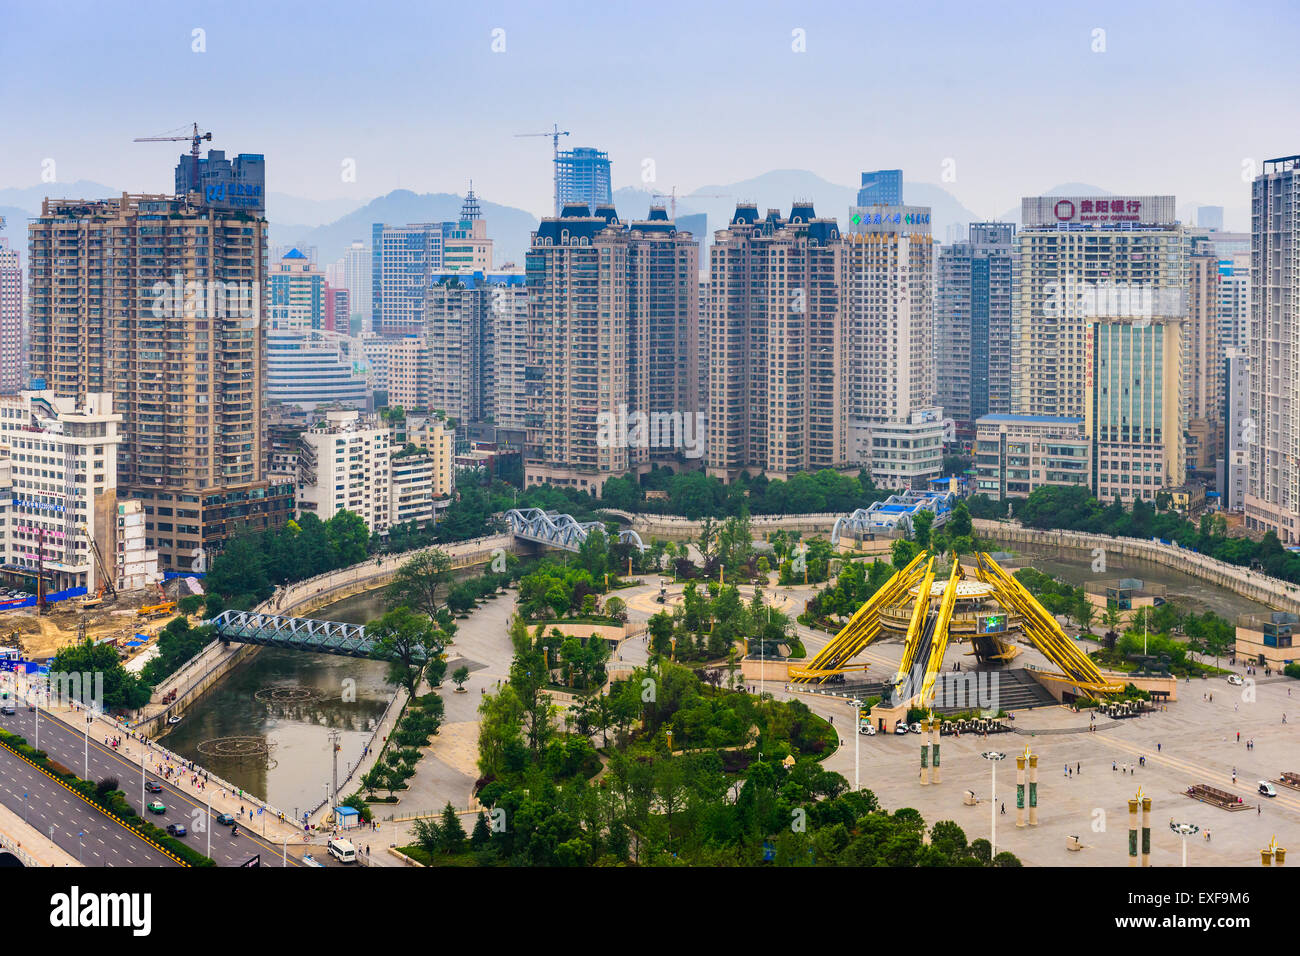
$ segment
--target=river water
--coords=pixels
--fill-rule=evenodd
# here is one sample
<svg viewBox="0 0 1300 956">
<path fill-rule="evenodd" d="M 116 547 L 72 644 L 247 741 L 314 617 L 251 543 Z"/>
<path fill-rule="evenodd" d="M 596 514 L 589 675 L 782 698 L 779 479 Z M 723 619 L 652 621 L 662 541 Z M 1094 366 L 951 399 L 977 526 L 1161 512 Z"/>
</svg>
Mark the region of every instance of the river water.
<svg viewBox="0 0 1300 956">
<path fill-rule="evenodd" d="M 251 660 L 236 667 L 219 685 L 184 713 L 184 719 L 159 742 L 175 753 L 191 759 L 244 790 L 297 817 L 326 798 L 332 775 L 329 732 L 340 731 L 338 769 L 340 782 L 359 757 L 395 690 L 385 681 L 386 665 L 376 661 L 263 647 Z M 382 589 L 349 597 L 312 613 L 313 618 L 364 624 L 385 612 Z M 251 748 L 266 752 L 240 757 L 239 753 Z"/>
<path fill-rule="evenodd" d="M 1098 581 L 1129 577 L 1166 586 L 1166 599 L 1185 611 L 1194 611 L 1199 614 L 1210 610 L 1234 622 L 1238 615 L 1258 613 L 1268 610 L 1265 606 L 1216 585 L 1160 565 L 1106 553 L 1106 571 L 1097 574 L 1092 571 L 1092 553 L 1087 550 L 1050 547 L 1038 548 L 1023 544 L 1005 545 L 999 542 L 999 547 L 1015 553 L 1020 559 L 1020 566 L 1029 566 L 1080 587 Z"/>
</svg>

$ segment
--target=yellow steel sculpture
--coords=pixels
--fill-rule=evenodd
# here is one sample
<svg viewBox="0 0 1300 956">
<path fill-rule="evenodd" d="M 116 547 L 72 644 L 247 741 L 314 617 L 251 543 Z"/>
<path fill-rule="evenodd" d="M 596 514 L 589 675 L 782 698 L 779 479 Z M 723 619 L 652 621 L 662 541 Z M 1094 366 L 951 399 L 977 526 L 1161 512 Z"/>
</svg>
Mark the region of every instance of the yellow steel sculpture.
<svg viewBox="0 0 1300 956">
<path fill-rule="evenodd" d="M 949 630 L 957 596 L 957 583 L 964 577 L 959 560 L 954 558 L 953 567 L 942 598 L 938 618 L 932 639 L 921 695 L 921 706 L 928 708 L 932 706 L 934 698 L 934 685 L 947 648 Z"/>
<path fill-rule="evenodd" d="M 1052 615 L 1047 612 L 1019 581 L 999 567 L 988 554 L 979 551 L 976 555 L 979 577 L 994 588 L 995 597 L 1006 608 L 1020 614 L 1022 631 L 1031 641 L 1062 673 L 1051 676 L 1071 685 L 1089 697 L 1123 692 L 1124 685 L 1107 679 L 1091 659 L 1086 656 L 1062 630 Z"/>
<path fill-rule="evenodd" d="M 866 663 L 851 663 L 854 658 L 882 633 L 881 611 L 892 608 L 891 620 L 899 620 L 898 611 L 911 604 L 903 655 L 893 684 L 899 689 L 916 666 L 923 668 L 924 680 L 914 697 L 924 707 L 933 702 L 936 680 L 951 638 L 950 630 L 958 597 L 958 584 L 966 575 L 955 557 L 937 614 L 931 609 L 936 557 L 924 551 L 882 586 L 806 667 L 791 667 L 788 678 L 795 683 L 823 683 L 835 674 L 866 669 Z M 995 563 L 987 553 L 975 553 L 975 577 L 989 587 L 1003 610 L 1019 619 L 1021 631 L 1061 672 L 1049 675 L 1090 698 L 1122 692 L 1124 684 L 1109 680 L 1061 629 L 1055 620 L 1019 582 Z M 1006 641 L 997 639 L 1008 653 L 993 656 L 1008 659 L 1013 652 Z"/>
<path fill-rule="evenodd" d="M 833 675 L 854 669 L 865 670 L 866 664 L 851 665 L 847 663 L 880 635 L 880 609 L 901 602 L 910 587 L 916 584 L 921 575 L 921 566 L 927 555 L 923 552 L 901 570 L 897 572 L 861 607 L 841 630 L 814 658 L 805 668 L 790 668 L 789 679 L 798 683 L 822 683 Z"/>
</svg>

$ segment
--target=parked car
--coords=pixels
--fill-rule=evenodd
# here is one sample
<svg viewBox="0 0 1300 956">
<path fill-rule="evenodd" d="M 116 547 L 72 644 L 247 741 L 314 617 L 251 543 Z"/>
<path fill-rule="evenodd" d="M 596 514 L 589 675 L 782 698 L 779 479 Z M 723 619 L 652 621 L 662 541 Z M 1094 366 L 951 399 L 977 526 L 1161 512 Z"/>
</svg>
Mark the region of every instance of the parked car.
<svg viewBox="0 0 1300 956">
<path fill-rule="evenodd" d="M 1258 781 L 1258 793 L 1271 798 L 1277 796 L 1277 792 L 1273 785 L 1266 781 Z"/>
<path fill-rule="evenodd" d="M 1227 682 L 1232 685 L 1243 685 L 1244 682 L 1242 677 L 1236 674 L 1232 674 L 1227 677 Z"/>
<path fill-rule="evenodd" d="M 875 728 L 869 720 L 860 723 L 859 733 L 868 736 L 874 736 L 877 732 Z"/>
<path fill-rule="evenodd" d="M 162 785 L 155 781 L 148 781 L 145 785 L 146 792 L 151 793 L 160 793 L 164 791 Z"/>
<path fill-rule="evenodd" d="M 222 813 L 216 816 L 216 823 L 225 826 L 233 826 L 235 822 L 233 816 L 227 813 Z"/>
<path fill-rule="evenodd" d="M 154 800 L 147 805 L 147 809 L 152 813 L 160 815 L 166 812 L 166 806 L 160 801 Z"/>
<path fill-rule="evenodd" d="M 896 725 L 894 731 L 895 735 L 906 735 L 909 731 L 906 723 L 900 720 Z"/>
<path fill-rule="evenodd" d="M 173 824 L 169 824 L 166 828 L 166 832 L 173 837 L 186 837 L 188 832 L 185 825 L 175 823 Z"/>
<path fill-rule="evenodd" d="M 0 706 L 0 714 L 7 715 L 16 715 L 16 709 L 13 703 L 7 701 Z"/>
<path fill-rule="evenodd" d="M 913 733 L 918 734 L 922 733 L 921 723 L 917 722 L 914 722 L 909 726 L 909 730 Z"/>
</svg>

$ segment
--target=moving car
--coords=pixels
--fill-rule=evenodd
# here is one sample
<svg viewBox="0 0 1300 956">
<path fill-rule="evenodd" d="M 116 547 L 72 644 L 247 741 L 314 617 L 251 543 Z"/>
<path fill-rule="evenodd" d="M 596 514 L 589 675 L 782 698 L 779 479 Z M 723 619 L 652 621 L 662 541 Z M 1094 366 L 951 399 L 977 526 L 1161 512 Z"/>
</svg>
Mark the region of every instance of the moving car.
<svg viewBox="0 0 1300 956">
<path fill-rule="evenodd" d="M 894 729 L 894 733 L 897 735 L 904 735 L 908 733 L 908 728 L 905 722 L 899 720 Z"/>
<path fill-rule="evenodd" d="M 922 728 L 920 722 L 914 722 L 909 725 L 909 730 L 913 733 L 918 734 L 922 733 Z"/>
<path fill-rule="evenodd" d="M 154 814 L 161 814 L 166 812 L 166 806 L 160 801 L 154 800 L 147 805 L 147 809 Z"/>
<path fill-rule="evenodd" d="M 860 724 L 859 733 L 863 735 L 872 736 L 876 735 L 876 729 L 868 719 Z"/>
<path fill-rule="evenodd" d="M 153 793 L 160 793 L 164 791 L 162 785 L 155 781 L 148 781 L 145 785 L 146 792 Z"/>
<path fill-rule="evenodd" d="M 1242 677 L 1236 674 L 1232 674 L 1227 677 L 1227 682 L 1232 685 L 1242 685 L 1244 682 Z"/>
<path fill-rule="evenodd" d="M 227 813 L 221 813 L 215 818 L 217 824 L 225 826 L 233 826 L 235 822 L 233 816 Z"/>
<path fill-rule="evenodd" d="M 166 832 L 170 835 L 176 837 L 186 837 L 188 832 L 184 824 L 169 824 L 166 828 Z"/>
<path fill-rule="evenodd" d="M 1258 781 L 1258 793 L 1268 797 L 1277 797 L 1277 792 L 1273 785 L 1266 781 Z"/>
<path fill-rule="evenodd" d="M 7 701 L 2 705 L 0 705 L 0 714 L 7 715 L 16 715 L 16 709 L 13 703 Z"/>
<path fill-rule="evenodd" d="M 339 839 L 331 839 L 328 844 L 328 852 L 342 863 L 351 863 L 356 861 L 356 854 L 354 845 L 349 840 Z"/>
</svg>

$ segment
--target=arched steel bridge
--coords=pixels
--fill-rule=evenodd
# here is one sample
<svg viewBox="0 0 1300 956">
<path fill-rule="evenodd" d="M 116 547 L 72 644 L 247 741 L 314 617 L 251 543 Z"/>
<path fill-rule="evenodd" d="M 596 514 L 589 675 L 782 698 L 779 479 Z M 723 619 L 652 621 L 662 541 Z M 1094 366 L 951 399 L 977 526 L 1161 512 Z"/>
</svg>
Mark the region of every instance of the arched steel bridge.
<svg viewBox="0 0 1300 956">
<path fill-rule="evenodd" d="M 247 611 L 228 610 L 204 623 L 212 625 L 218 638 L 224 641 L 282 648 L 362 658 L 372 658 L 375 644 L 363 625 L 283 616 Z"/>
<path fill-rule="evenodd" d="M 551 514 L 536 508 L 524 509 L 511 509 L 505 513 L 510 531 L 520 538 L 554 547 L 577 552 L 591 529 L 606 530 L 603 522 L 579 522 L 569 514 Z M 647 549 L 637 532 L 631 529 L 618 532 L 617 539 L 620 543 L 630 543 L 643 552 Z"/>
<path fill-rule="evenodd" d="M 859 508 L 849 515 L 837 518 L 832 528 L 831 544 L 838 544 L 841 534 L 846 531 L 856 536 L 865 536 L 877 533 L 901 532 L 910 538 L 913 528 L 913 516 L 920 511 L 927 511 L 934 515 L 932 530 L 936 530 L 948 521 L 958 500 L 957 496 L 950 492 L 905 492 L 893 495 L 883 501 L 874 502 L 866 509 Z"/>
</svg>

